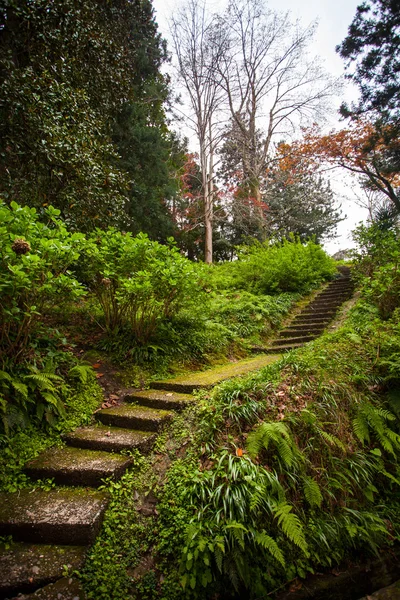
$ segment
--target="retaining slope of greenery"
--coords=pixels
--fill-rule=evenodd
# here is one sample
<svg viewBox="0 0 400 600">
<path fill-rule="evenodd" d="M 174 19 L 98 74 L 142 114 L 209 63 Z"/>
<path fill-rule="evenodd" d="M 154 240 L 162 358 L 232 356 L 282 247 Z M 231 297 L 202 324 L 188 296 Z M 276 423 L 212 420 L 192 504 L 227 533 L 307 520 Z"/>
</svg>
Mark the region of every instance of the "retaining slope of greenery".
<svg viewBox="0 0 400 600">
<path fill-rule="evenodd" d="M 230 381 L 201 397 L 198 407 L 179 418 L 172 433 L 179 442 L 159 449 L 171 463 L 162 482 L 153 474 L 152 491 L 158 495 L 157 513 L 145 523 L 134 517 L 135 541 L 127 535 L 122 545 L 133 549 L 131 557 L 106 533 L 97 542 L 88 561 L 84 578 L 90 597 L 117 598 L 118 593 L 130 598 L 255 598 L 272 593 L 286 583 L 349 561 L 377 553 L 397 542 L 400 532 L 399 490 L 400 342 L 398 278 L 397 272 L 398 242 L 396 230 L 385 233 L 374 227 L 357 231 L 361 249 L 355 268 L 361 287 L 361 296 L 342 327 L 248 378 Z M 103 547 L 107 541 L 108 566 L 100 568 L 105 559 Z M 112 518 L 108 532 L 115 531 Z M 176 452 L 184 440 L 184 449 Z"/>
</svg>

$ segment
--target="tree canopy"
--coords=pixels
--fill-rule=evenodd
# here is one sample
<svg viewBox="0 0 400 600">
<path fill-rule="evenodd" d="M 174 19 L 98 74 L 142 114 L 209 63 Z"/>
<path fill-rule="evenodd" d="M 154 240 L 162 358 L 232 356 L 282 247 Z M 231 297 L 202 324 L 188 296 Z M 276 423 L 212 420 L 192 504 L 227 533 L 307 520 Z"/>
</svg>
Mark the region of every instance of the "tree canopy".
<svg viewBox="0 0 400 600">
<path fill-rule="evenodd" d="M 359 5 L 355 16 L 348 30 L 347 38 L 336 48 L 342 58 L 347 61 L 348 77 L 358 85 L 361 95 L 359 102 L 349 107 L 345 104 L 342 105 L 341 111 L 344 116 L 357 116 L 372 111 L 380 118 L 400 119 L 400 107 L 399 103 L 400 85 L 400 0 L 368 0 Z"/>
</svg>

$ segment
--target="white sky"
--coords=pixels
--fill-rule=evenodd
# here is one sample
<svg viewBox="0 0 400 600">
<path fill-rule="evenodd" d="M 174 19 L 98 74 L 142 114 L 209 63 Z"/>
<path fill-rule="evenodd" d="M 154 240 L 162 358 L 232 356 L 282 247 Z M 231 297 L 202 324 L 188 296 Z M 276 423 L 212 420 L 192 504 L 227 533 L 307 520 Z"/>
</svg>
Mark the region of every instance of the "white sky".
<svg viewBox="0 0 400 600">
<path fill-rule="evenodd" d="M 335 51 L 336 45 L 340 44 L 347 34 L 348 27 L 352 21 L 361 0 L 296 0 L 271 0 L 265 2 L 271 8 L 278 11 L 290 11 L 294 19 L 300 19 L 304 27 L 317 19 L 318 27 L 314 42 L 310 49 L 311 53 L 319 56 L 324 63 L 326 70 L 332 75 L 339 77 L 344 73 L 344 62 Z M 352 243 L 349 234 L 356 224 L 367 217 L 367 213 L 351 201 L 353 187 L 360 194 L 356 181 L 343 171 L 335 170 L 330 176 L 333 189 L 342 205 L 342 212 L 348 216 L 338 227 L 338 238 L 325 244 L 327 251 L 333 253 L 340 249 L 351 247 Z M 153 0 L 155 15 L 161 34 L 168 40 L 168 19 L 173 12 L 174 8 L 180 4 L 180 0 Z M 336 110 L 344 99 L 349 100 L 357 97 L 356 89 L 347 84 L 342 95 L 335 103 Z M 207 4 L 211 11 L 225 5 L 224 0 L 208 0 Z M 332 127 L 340 127 L 338 116 L 334 113 L 332 117 Z"/>
</svg>

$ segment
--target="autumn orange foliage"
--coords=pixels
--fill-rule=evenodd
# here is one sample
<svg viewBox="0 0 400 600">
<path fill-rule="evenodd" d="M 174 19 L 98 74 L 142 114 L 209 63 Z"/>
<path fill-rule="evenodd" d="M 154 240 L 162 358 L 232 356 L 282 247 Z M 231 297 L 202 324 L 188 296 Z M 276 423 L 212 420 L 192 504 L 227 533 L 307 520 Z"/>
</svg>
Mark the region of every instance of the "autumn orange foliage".
<svg viewBox="0 0 400 600">
<path fill-rule="evenodd" d="M 300 172 L 305 169 L 316 172 L 321 169 L 342 167 L 353 173 L 367 178 L 371 186 L 385 193 L 396 205 L 399 201 L 396 192 L 396 188 L 400 187 L 400 172 L 389 168 L 388 157 L 391 153 L 400 151 L 400 141 L 387 130 L 390 126 L 383 127 L 379 130 L 369 120 L 358 120 L 349 127 L 338 131 L 332 131 L 328 134 L 322 135 L 319 127 L 315 125 L 308 129 L 303 130 L 303 138 L 291 144 L 283 143 L 278 146 L 278 160 L 280 169 L 293 173 Z"/>
</svg>

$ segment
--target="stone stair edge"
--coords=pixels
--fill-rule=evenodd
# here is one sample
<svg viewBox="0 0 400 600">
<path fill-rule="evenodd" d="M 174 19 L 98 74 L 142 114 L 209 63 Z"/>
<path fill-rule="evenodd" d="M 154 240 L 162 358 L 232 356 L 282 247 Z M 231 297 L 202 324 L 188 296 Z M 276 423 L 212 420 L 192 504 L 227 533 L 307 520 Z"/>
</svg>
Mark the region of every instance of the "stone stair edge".
<svg viewBox="0 0 400 600">
<path fill-rule="evenodd" d="M 29 594 L 61 578 L 66 567 L 70 570 L 78 570 L 82 567 L 87 549 L 83 546 L 63 546 L 55 544 L 32 544 L 20 542 L 14 542 L 9 550 L 0 552 L 0 599 L 15 597 L 16 594 Z"/>
</svg>

